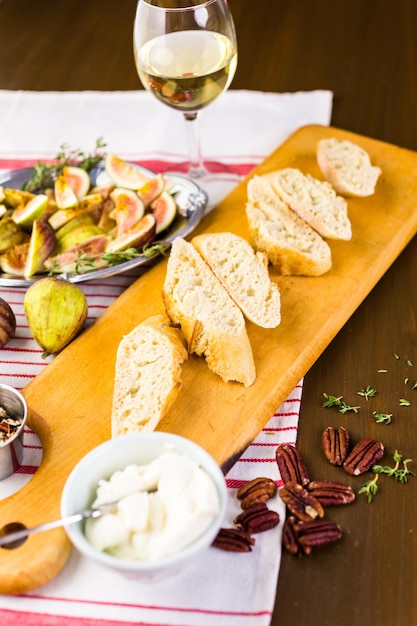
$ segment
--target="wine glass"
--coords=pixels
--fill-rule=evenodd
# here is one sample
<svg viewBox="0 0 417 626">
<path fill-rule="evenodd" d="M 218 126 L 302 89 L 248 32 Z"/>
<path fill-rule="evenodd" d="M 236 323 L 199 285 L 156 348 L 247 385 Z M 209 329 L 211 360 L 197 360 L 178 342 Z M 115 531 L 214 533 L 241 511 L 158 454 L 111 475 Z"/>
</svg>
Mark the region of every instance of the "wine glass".
<svg viewBox="0 0 417 626">
<path fill-rule="evenodd" d="M 199 111 L 214 100 L 229 87 L 235 73 L 237 62 L 237 48 L 234 22 L 226 0 L 138 0 L 134 27 L 134 49 L 136 65 L 139 77 L 144 87 L 163 103 L 183 113 L 186 123 L 190 156 L 188 175 L 192 178 L 199 178 L 206 174 L 201 152 L 199 130 Z"/>
</svg>

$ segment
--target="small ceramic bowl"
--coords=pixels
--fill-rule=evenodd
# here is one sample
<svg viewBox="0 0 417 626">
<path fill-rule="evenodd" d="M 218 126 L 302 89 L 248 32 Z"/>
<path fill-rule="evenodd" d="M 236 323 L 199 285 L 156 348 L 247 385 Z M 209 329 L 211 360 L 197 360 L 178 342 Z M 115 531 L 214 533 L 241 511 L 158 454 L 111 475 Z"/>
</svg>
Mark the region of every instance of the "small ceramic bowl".
<svg viewBox="0 0 417 626">
<path fill-rule="evenodd" d="M 19 422 L 18 426 L 13 426 L 10 432 L 11 434 L 0 441 L 0 481 L 13 474 L 19 467 L 22 461 L 23 455 L 23 440 L 24 428 L 26 423 L 28 410 L 26 402 L 22 394 L 12 387 L 0 383 L 0 406 L 13 421 Z"/>
<path fill-rule="evenodd" d="M 128 577 L 149 581 L 158 580 L 181 572 L 185 567 L 193 562 L 198 555 L 210 546 L 222 525 L 225 514 L 227 501 L 227 491 L 224 476 L 214 459 L 201 447 L 189 440 L 179 436 L 162 432 L 150 432 L 131 434 L 117 437 L 107 441 L 95 448 L 79 461 L 70 474 L 65 484 L 61 499 L 61 513 L 64 517 L 91 507 L 96 495 L 97 485 L 100 479 L 109 479 L 114 472 L 132 464 L 139 465 L 147 464 L 164 453 L 173 451 L 184 454 L 194 460 L 211 478 L 218 492 L 219 510 L 211 525 L 192 543 L 172 555 L 152 561 L 132 560 L 123 559 L 98 550 L 89 542 L 84 533 L 84 523 L 67 525 L 66 531 L 73 545 L 84 555 L 105 566 L 118 571 Z"/>
</svg>

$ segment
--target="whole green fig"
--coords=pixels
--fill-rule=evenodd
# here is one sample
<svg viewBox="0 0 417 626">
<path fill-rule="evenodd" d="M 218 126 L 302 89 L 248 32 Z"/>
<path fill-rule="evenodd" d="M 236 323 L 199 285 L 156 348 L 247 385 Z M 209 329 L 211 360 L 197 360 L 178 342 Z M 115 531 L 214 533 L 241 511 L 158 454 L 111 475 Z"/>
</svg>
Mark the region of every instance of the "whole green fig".
<svg viewBox="0 0 417 626">
<path fill-rule="evenodd" d="M 87 318 L 88 308 L 87 300 L 81 288 L 64 279 L 53 277 L 45 277 L 34 282 L 28 289 L 24 298 L 24 310 L 30 331 L 34 339 L 43 350 L 42 358 L 46 358 L 48 355 L 58 353 L 74 339 L 82 329 Z"/>
</svg>

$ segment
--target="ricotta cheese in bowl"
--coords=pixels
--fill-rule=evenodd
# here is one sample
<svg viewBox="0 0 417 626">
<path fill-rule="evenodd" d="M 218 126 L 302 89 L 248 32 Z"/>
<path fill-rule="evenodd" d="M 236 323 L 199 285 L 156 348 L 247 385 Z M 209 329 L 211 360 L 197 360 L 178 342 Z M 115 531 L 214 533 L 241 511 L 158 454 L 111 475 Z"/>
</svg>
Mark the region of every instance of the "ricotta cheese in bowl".
<svg viewBox="0 0 417 626">
<path fill-rule="evenodd" d="M 176 574 L 193 561 L 200 552 L 209 549 L 223 522 L 226 508 L 227 492 L 223 474 L 215 461 L 205 450 L 188 439 L 167 433 L 151 432 L 125 435 L 107 441 L 91 451 L 74 467 L 65 484 L 61 500 L 61 515 L 67 515 L 111 502 L 117 503 L 100 517 L 88 520 L 84 523 L 68 525 L 66 531 L 73 545 L 84 555 L 106 566 L 119 571 L 128 576 L 152 581 L 169 575 Z"/>
</svg>

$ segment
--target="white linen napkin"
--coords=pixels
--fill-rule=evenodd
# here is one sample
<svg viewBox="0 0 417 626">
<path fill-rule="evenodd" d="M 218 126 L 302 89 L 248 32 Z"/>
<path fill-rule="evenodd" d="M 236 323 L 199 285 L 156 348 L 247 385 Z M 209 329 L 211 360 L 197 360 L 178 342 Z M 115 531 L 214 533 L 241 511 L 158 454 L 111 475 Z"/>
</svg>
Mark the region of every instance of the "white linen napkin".
<svg viewBox="0 0 417 626">
<path fill-rule="evenodd" d="M 154 624 L 199 626 L 246 625 L 266 626 L 270 623 L 274 602 L 281 555 L 281 523 L 277 528 L 257 536 L 254 550 L 248 554 L 232 554 L 213 548 L 180 577 L 150 586 L 127 580 L 84 559 L 74 550 L 68 563 L 56 578 L 41 588 L 18 597 L 0 595 L 0 620 L 2 624 L 43 626 L 98 625 Z M 16 92 L 0 90 L 0 171 L 33 165 L 37 160 L 53 157 L 62 143 L 91 152 L 98 137 L 103 137 L 107 144 L 107 150 L 162 171 L 184 167 L 187 153 L 184 128 L 179 114 L 159 104 L 147 92 Z M 216 201 L 225 195 L 254 167 L 300 126 L 314 123 L 328 125 L 331 117 L 332 93 L 325 91 L 279 94 L 230 90 L 203 113 L 201 129 L 205 156 Z M 247 480 L 259 476 L 269 476 L 281 484 L 275 460 L 275 449 L 281 442 L 296 442 L 302 383 L 298 385 L 226 476 L 229 493 L 229 507 L 224 525 L 229 527 L 239 508 L 235 495 L 236 489 Z M 45 361 L 29 332 L 23 310 L 24 289 L 0 286 L 0 295 L 13 307 L 17 320 L 16 336 L 0 351 L 0 382 L 21 389 L 49 363 L 53 356 Z M 135 278 L 124 275 L 81 285 L 89 302 L 89 325 Z M 30 479 L 41 461 L 42 452 L 37 435 L 26 428 L 23 463 L 17 473 L 0 483 L 0 499 L 7 497 Z M 268 504 L 284 517 L 284 507 L 277 496 Z"/>
</svg>

